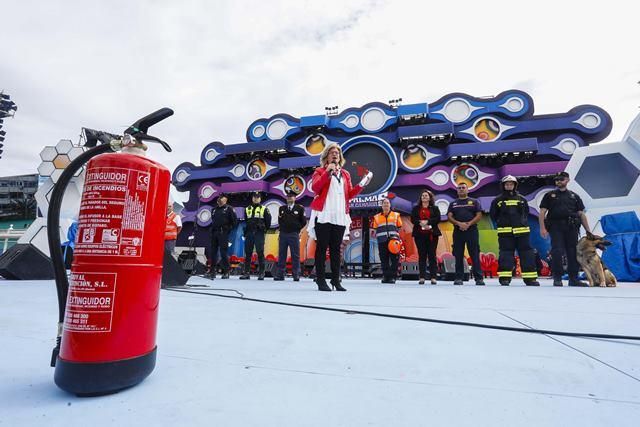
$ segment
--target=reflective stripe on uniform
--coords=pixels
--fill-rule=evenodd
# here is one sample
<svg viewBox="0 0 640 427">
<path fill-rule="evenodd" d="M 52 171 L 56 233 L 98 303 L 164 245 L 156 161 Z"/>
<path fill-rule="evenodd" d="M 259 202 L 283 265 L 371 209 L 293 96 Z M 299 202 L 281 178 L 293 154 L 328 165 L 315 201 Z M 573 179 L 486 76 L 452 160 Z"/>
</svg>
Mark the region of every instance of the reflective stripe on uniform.
<svg viewBox="0 0 640 427">
<path fill-rule="evenodd" d="M 514 227 L 513 230 L 513 234 L 520 234 L 529 233 L 530 231 L 530 227 L 526 226 L 528 227 Z"/>
<path fill-rule="evenodd" d="M 503 203 L 507 206 L 517 206 L 521 203 L 520 200 L 505 200 Z"/>
<path fill-rule="evenodd" d="M 164 240 L 176 240 L 178 233 L 178 229 L 177 225 L 174 220 L 177 216 L 175 212 L 173 212 L 167 216 L 165 227 L 165 235 Z"/>
<path fill-rule="evenodd" d="M 511 278 L 512 276 L 512 271 L 498 271 L 498 277 L 506 277 Z"/>
<path fill-rule="evenodd" d="M 497 230 L 498 234 L 507 233 L 511 233 L 513 229 L 512 227 L 498 227 Z"/>
<path fill-rule="evenodd" d="M 535 272 L 523 272 L 521 273 L 521 277 L 524 279 L 536 279 L 538 276 L 537 272 L 533 271 Z"/>
</svg>

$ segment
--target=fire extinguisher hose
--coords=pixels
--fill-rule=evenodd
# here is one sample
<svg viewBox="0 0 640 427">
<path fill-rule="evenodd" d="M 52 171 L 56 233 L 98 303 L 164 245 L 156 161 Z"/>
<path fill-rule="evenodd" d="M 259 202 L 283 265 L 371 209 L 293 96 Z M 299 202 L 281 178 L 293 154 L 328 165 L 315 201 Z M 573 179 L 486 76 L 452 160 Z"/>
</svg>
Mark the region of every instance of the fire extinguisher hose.
<svg viewBox="0 0 640 427">
<path fill-rule="evenodd" d="M 47 232 L 49 248 L 53 267 L 56 286 L 59 310 L 58 327 L 56 346 L 53 351 L 51 362 L 51 366 L 54 367 L 60 348 L 62 332 L 62 326 L 64 319 L 69 284 L 68 280 L 61 247 L 60 234 L 59 230 L 60 220 L 59 216 L 63 198 L 66 188 L 73 177 L 82 167 L 86 163 L 92 158 L 103 153 L 114 151 L 113 145 L 105 143 L 86 151 L 75 159 L 65 168 L 53 190 L 50 201 L 47 219 Z"/>
</svg>

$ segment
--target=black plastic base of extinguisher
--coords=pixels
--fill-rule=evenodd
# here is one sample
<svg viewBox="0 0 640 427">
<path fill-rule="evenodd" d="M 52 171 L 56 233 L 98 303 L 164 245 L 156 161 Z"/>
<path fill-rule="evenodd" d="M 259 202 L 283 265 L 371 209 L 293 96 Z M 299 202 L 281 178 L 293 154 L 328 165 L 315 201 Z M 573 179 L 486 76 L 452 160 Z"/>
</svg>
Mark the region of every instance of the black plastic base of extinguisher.
<svg viewBox="0 0 640 427">
<path fill-rule="evenodd" d="M 96 363 L 85 363 L 71 362 L 58 357 L 55 367 L 54 381 L 61 389 L 82 397 L 87 397 L 111 394 L 133 386 L 145 379 L 154 369 L 156 361 L 157 347 L 148 353 L 138 357 L 110 362 Z"/>
</svg>

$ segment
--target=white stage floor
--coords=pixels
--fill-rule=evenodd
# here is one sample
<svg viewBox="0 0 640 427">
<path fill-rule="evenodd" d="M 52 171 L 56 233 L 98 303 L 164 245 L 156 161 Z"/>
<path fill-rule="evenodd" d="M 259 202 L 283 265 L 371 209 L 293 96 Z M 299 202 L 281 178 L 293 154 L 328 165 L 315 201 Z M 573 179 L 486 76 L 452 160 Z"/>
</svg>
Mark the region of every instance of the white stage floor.
<svg viewBox="0 0 640 427">
<path fill-rule="evenodd" d="M 640 343 L 537 335 L 314 310 L 162 290 L 161 299 L 157 367 L 150 377 L 137 386 L 117 394 L 95 398 L 79 398 L 59 390 L 53 382 L 53 369 L 48 366 L 56 332 L 57 304 L 53 281 L 16 282 L 0 280 L 0 340 L 4 349 L 0 369 L 0 426 L 198 426 L 537 426 L 638 426 L 640 421 Z M 386 286 L 372 280 L 344 280 L 348 292 L 318 292 L 312 281 L 291 282 L 190 279 L 190 284 L 209 284 L 211 288 L 192 288 L 199 292 L 239 295 L 232 291 L 215 291 L 219 288 L 234 289 L 248 297 L 357 310 L 522 327 L 581 332 L 640 335 L 640 284 L 621 284 L 616 288 L 555 288 L 545 279 L 540 288 L 528 288 L 517 284 L 501 288 L 493 278 L 484 288 L 468 284 L 457 288 L 447 281 L 435 286 L 404 282 Z"/>
</svg>

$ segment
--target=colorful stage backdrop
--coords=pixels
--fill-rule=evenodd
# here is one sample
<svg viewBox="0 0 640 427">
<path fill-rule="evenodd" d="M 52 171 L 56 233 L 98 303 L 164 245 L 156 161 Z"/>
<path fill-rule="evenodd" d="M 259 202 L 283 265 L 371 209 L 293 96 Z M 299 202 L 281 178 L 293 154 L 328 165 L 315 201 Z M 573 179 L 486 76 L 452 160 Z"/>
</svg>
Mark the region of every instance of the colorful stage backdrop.
<svg viewBox="0 0 640 427">
<path fill-rule="evenodd" d="M 607 112 L 594 105 L 577 106 L 565 113 L 535 115 L 533 99 L 525 92 L 510 89 L 492 98 L 479 98 L 460 93 L 449 94 L 432 103 L 393 105 L 376 102 L 357 108 L 349 108 L 337 114 L 298 117 L 282 113 L 256 120 L 247 128 L 246 142 L 237 144 L 209 143 L 202 149 L 198 165 L 183 162 L 173 173 L 173 183 L 181 191 L 188 191 L 190 196 L 182 212 L 184 227 L 177 244 L 187 246 L 187 236 L 195 232 L 197 245 L 207 247 L 212 208 L 219 193 L 227 193 L 240 219 L 244 219 L 244 207 L 250 203 L 250 191 L 262 191 L 266 196 L 265 203 L 276 220 L 278 207 L 285 203 L 285 193 L 291 189 L 298 194 L 298 202 L 308 208 L 313 196 L 309 185 L 312 172 L 319 163 L 319 154 L 328 143 L 335 142 L 342 146 L 347 162 L 345 166 L 356 182 L 370 170 L 374 173 L 374 180 L 351 205 L 354 224 L 343 254 L 347 262 L 360 262 L 362 258 L 362 222 L 377 212 L 382 198 L 390 197 L 393 209 L 402 213 L 404 224 L 402 233 L 407 259 L 417 257 L 408 216 L 421 190 L 426 187 L 436 193 L 436 202 L 443 215 L 456 195 L 455 186 L 463 181 L 469 185 L 471 196 L 479 199 L 484 210 L 488 211 L 491 201 L 499 192 L 499 180 L 506 175 L 518 176 L 520 192 L 529 200 L 533 244 L 543 257 L 548 251 L 548 243 L 539 238 L 537 222 L 538 207 L 543 194 L 553 187 L 552 175 L 564 169 L 576 149 L 602 140 L 611 132 L 612 122 Z M 486 216 L 480 224 L 481 251 L 498 253 L 497 239 L 492 222 Z M 444 222 L 440 224 L 443 234 L 438 249 L 439 254 L 451 251 L 451 224 Z M 277 223 L 266 237 L 266 253 L 277 257 Z M 231 251 L 236 256 L 243 256 L 242 223 L 234 233 Z M 313 257 L 314 245 L 303 233 L 301 249 L 302 259 Z M 373 237 L 370 241 L 370 261 L 377 261 L 377 247 Z"/>
</svg>

